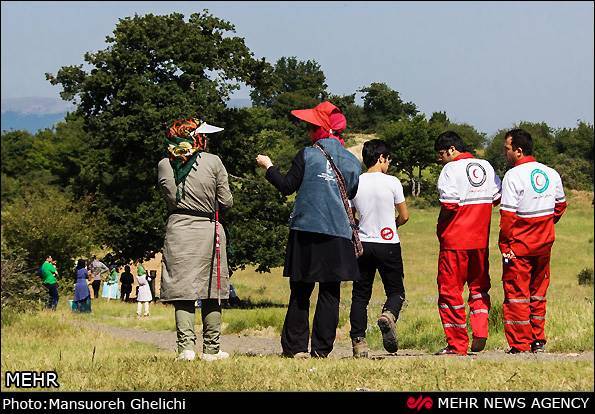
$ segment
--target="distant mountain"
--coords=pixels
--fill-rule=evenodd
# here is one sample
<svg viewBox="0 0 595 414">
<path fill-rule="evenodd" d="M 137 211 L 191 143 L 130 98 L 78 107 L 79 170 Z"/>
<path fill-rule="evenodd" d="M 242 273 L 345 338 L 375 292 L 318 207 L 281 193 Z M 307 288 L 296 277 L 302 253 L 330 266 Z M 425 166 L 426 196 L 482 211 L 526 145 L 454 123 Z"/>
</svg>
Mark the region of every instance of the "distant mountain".
<svg viewBox="0 0 595 414">
<path fill-rule="evenodd" d="M 33 134 L 40 130 L 47 128 L 51 128 L 58 122 L 62 121 L 68 111 L 72 111 L 74 107 L 71 103 L 65 102 L 55 98 L 35 97 L 28 97 L 24 98 L 9 98 L 1 100 L 1 131 L 14 130 L 25 130 Z M 236 108 L 251 107 L 251 100 L 248 98 L 232 98 L 228 103 L 228 107 Z"/>
<path fill-rule="evenodd" d="M 22 114 L 32 114 L 36 115 L 45 114 L 62 114 L 73 109 L 74 107 L 72 103 L 63 101 L 57 98 L 45 97 L 24 97 L 20 98 L 6 98 L 1 99 L 1 113 L 12 112 Z"/>
<path fill-rule="evenodd" d="M 25 130 L 33 134 L 40 130 L 53 127 L 58 122 L 64 120 L 66 113 L 44 114 L 29 114 L 13 112 L 1 112 L 1 131 L 16 130 Z"/>
</svg>

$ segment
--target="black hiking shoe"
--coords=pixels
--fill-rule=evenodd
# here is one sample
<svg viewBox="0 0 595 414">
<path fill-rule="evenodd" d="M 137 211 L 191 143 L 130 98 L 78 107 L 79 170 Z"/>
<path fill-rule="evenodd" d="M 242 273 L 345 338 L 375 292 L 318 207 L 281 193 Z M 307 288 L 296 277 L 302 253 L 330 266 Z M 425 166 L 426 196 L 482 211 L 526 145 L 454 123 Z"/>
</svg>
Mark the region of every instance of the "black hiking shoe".
<svg viewBox="0 0 595 414">
<path fill-rule="evenodd" d="M 545 341 L 534 341 L 531 345 L 531 352 L 536 353 L 544 353 L 545 351 Z"/>
<path fill-rule="evenodd" d="M 383 345 L 386 351 L 390 353 L 396 353 L 398 350 L 398 344 L 396 330 L 395 319 L 391 312 L 385 310 L 378 319 L 377 323 L 382 334 L 383 341 Z"/>
<path fill-rule="evenodd" d="M 471 346 L 471 351 L 474 352 L 481 352 L 485 347 L 487 340 L 487 338 L 475 338 L 474 336 Z"/>
<path fill-rule="evenodd" d="M 515 354 L 526 353 L 529 351 L 523 351 L 513 347 L 512 347 L 507 351 L 505 352 L 508 354 Z"/>
</svg>

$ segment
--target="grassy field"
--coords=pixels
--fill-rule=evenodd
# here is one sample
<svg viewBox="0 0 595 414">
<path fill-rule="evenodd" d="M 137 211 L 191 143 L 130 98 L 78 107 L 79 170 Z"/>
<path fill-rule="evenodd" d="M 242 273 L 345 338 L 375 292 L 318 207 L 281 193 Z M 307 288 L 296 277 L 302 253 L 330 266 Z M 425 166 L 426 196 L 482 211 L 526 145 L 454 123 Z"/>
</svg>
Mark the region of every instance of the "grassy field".
<svg viewBox="0 0 595 414">
<path fill-rule="evenodd" d="M 2 314 L 2 382 L 5 370 L 57 370 L 63 390 L 353 390 L 360 388 L 375 390 L 593 390 L 593 361 L 535 360 L 518 360 L 513 364 L 500 360 L 461 358 L 409 357 L 374 360 L 334 359 L 324 360 L 289 360 L 274 356 L 260 357 L 234 356 L 229 360 L 207 365 L 200 361 L 184 364 L 172 364 L 173 354 L 142 343 L 117 339 L 107 334 L 70 323 L 76 318 L 116 326 L 152 330 L 174 330 L 173 308 L 162 305 L 152 305 L 150 319 L 136 320 L 136 305 L 96 300 L 92 315 L 75 315 L 66 309 L 66 298 L 62 298 L 58 312 L 17 315 Z M 556 227 L 557 237 L 552 256 L 551 283 L 548 293 L 547 335 L 549 353 L 576 353 L 593 349 L 593 285 L 578 286 L 577 275 L 582 268 L 593 267 L 593 220 L 592 193 L 574 193 L 569 195 L 569 210 Z M 401 348 L 434 351 L 443 345 L 443 335 L 437 309 L 436 269 L 438 245 L 434 232 L 438 209 L 411 210 L 411 220 L 400 231 L 403 249 L 407 302 L 397 326 Z M 276 269 L 270 274 L 261 274 L 248 269 L 233 274 L 232 282 L 239 295 L 248 305 L 245 309 L 224 309 L 224 333 L 278 336 L 282 325 L 289 293 L 287 280 L 281 276 L 281 269 Z M 495 212 L 492 223 L 491 244 L 492 312 L 487 350 L 502 350 L 507 348 L 501 321 L 502 286 L 500 282 L 501 266 L 496 244 L 498 217 Z M 375 321 L 382 306 L 384 294 L 378 277 L 369 309 L 368 340 L 374 350 L 382 347 Z M 342 288 L 338 343 L 349 344 L 349 313 L 351 285 L 347 282 Z M 316 301 L 316 290 L 312 299 L 312 314 Z M 260 380 L 252 381 L 256 372 Z"/>
</svg>

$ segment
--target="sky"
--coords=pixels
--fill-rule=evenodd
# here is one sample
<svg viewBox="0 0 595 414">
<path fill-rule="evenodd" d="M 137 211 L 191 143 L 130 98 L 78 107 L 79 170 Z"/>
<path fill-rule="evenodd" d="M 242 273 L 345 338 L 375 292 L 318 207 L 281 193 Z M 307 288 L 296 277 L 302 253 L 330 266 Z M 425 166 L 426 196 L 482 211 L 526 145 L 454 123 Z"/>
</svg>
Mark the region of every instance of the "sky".
<svg viewBox="0 0 595 414">
<path fill-rule="evenodd" d="M 520 121 L 544 122 L 553 127 L 574 127 L 579 119 L 593 124 L 594 102 L 594 2 L 263 2 L 185 2 L 167 1 L 43 2 L 1 1 L 1 99 L 28 97 L 59 97 L 60 87 L 51 85 L 44 79 L 46 71 L 55 74 L 61 66 L 82 64 L 84 52 L 106 49 L 105 37 L 111 34 L 120 18 L 135 15 L 181 13 L 188 16 L 205 8 L 218 17 L 231 22 L 257 59 L 264 57 L 271 63 L 284 56 L 294 56 L 301 60 L 315 59 L 325 73 L 329 92 L 336 94 L 350 94 L 373 82 L 383 82 L 399 92 L 403 100 L 414 102 L 420 111 L 430 116 L 434 111 L 446 111 L 451 121 L 470 124 L 489 135 Z M 250 90 L 242 88 L 234 97 L 247 98 Z"/>
</svg>

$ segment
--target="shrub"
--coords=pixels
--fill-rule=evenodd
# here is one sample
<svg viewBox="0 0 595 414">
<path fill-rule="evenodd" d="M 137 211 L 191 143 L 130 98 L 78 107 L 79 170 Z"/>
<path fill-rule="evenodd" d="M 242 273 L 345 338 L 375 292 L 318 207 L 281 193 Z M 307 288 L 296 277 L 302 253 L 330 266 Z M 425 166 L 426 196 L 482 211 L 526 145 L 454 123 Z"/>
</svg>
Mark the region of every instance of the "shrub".
<svg viewBox="0 0 595 414">
<path fill-rule="evenodd" d="M 2 234 L 8 249 L 21 252 L 24 265 L 28 268 L 37 269 L 49 254 L 57 260 L 57 267 L 61 278 L 71 277 L 75 258 L 88 255 L 95 244 L 101 220 L 98 216 L 93 217 L 89 214 L 83 201 L 72 202 L 67 195 L 49 186 L 43 193 L 30 193 L 18 198 L 2 211 Z"/>
<path fill-rule="evenodd" d="M 2 319 L 2 325 L 4 326 L 12 321 L 16 315 L 25 311 L 40 309 L 44 295 L 45 290 L 39 281 L 39 277 L 35 275 L 35 269 L 27 269 L 23 258 L 27 254 L 21 249 L 12 250 L 8 247 L 2 237 L 1 257 L 0 280 Z"/>
<path fill-rule="evenodd" d="M 593 285 L 594 273 L 594 269 L 592 268 L 585 268 L 579 272 L 577 276 L 578 281 L 579 285 Z"/>
</svg>

